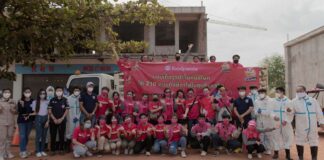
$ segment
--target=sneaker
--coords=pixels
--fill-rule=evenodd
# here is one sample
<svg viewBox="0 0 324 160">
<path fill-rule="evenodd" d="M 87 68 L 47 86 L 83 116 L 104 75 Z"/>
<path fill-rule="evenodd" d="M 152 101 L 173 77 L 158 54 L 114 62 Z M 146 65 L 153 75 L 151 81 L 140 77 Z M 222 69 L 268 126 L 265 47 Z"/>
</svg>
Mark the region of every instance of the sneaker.
<svg viewBox="0 0 324 160">
<path fill-rule="evenodd" d="M 264 154 L 269 155 L 273 154 L 272 153 L 271 150 L 268 150 L 264 152 Z"/>
<path fill-rule="evenodd" d="M 220 153 L 217 149 L 214 153 L 215 156 L 218 156 Z"/>
<path fill-rule="evenodd" d="M 92 157 L 94 155 L 89 151 L 87 151 L 86 154 L 88 157 Z"/>
<path fill-rule="evenodd" d="M 187 157 L 187 156 L 185 152 L 186 151 L 181 151 L 181 157 L 183 158 Z"/>
<path fill-rule="evenodd" d="M 206 156 L 207 154 L 207 152 L 205 151 L 201 151 L 201 156 Z"/>
<path fill-rule="evenodd" d="M 243 150 L 240 148 L 238 148 L 234 150 L 234 153 L 239 153 Z"/>
<path fill-rule="evenodd" d="M 41 152 L 42 156 L 47 156 L 47 153 L 43 152 Z"/>
<path fill-rule="evenodd" d="M 278 154 L 274 154 L 272 158 L 274 160 L 278 160 L 279 158 Z"/>
<path fill-rule="evenodd" d="M 125 155 L 128 155 L 129 153 L 128 149 L 125 149 L 124 152 Z"/>
<path fill-rule="evenodd" d="M 11 159 L 15 157 L 12 153 L 8 151 L 5 157 L 3 158 Z"/>
<path fill-rule="evenodd" d="M 118 149 L 116 152 L 117 157 L 120 153 L 120 151 Z"/>
<path fill-rule="evenodd" d="M 21 152 L 20 155 L 21 159 L 22 157 L 23 159 L 28 157 L 27 152 Z"/>
<path fill-rule="evenodd" d="M 41 158 L 39 157 L 43 157 L 42 156 L 41 152 L 37 152 L 39 153 L 36 153 L 36 157 Z"/>
<path fill-rule="evenodd" d="M 248 159 L 252 159 L 252 157 L 253 159 L 252 154 L 248 154 Z"/>
<path fill-rule="evenodd" d="M 150 156 L 152 154 L 150 152 L 146 152 L 146 156 Z"/>
<path fill-rule="evenodd" d="M 133 155 L 134 152 L 133 149 L 130 149 L 129 151 L 129 155 Z"/>
<path fill-rule="evenodd" d="M 81 156 L 79 155 L 75 152 L 73 152 L 74 158 L 79 158 Z"/>
<path fill-rule="evenodd" d="M 257 156 L 260 160 L 262 158 L 262 154 L 260 153 L 258 153 Z"/>
<path fill-rule="evenodd" d="M 114 149 L 112 152 L 112 155 L 115 155 L 116 153 L 116 151 Z"/>
</svg>

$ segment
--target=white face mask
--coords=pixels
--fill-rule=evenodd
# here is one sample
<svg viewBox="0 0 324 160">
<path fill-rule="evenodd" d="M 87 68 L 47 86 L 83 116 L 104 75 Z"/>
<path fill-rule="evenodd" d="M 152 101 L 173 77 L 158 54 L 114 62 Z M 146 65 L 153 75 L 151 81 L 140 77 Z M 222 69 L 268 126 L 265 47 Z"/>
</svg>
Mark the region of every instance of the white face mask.
<svg viewBox="0 0 324 160">
<path fill-rule="evenodd" d="M 276 98 L 279 98 L 283 95 L 281 93 L 275 93 Z"/>
<path fill-rule="evenodd" d="M 11 94 L 12 93 L 3 93 L 3 98 L 8 99 L 10 98 Z"/>
<path fill-rule="evenodd" d="M 80 95 L 80 91 L 76 91 L 73 93 L 75 96 L 79 96 Z"/>
<path fill-rule="evenodd" d="M 85 129 L 87 129 L 91 128 L 91 123 L 85 123 L 84 126 Z"/>
<path fill-rule="evenodd" d="M 56 94 L 56 96 L 61 97 L 63 94 L 63 92 L 61 91 L 57 91 Z"/>
<path fill-rule="evenodd" d="M 48 97 L 53 97 L 54 96 L 54 92 L 52 91 L 48 91 L 47 93 Z"/>
<path fill-rule="evenodd" d="M 31 97 L 31 93 L 24 93 L 24 95 L 26 98 L 30 98 Z"/>
<path fill-rule="evenodd" d="M 87 91 L 91 92 L 95 89 L 93 87 L 89 87 L 88 86 Z"/>
<path fill-rule="evenodd" d="M 259 94 L 260 99 L 263 99 L 267 96 L 263 93 Z"/>
<path fill-rule="evenodd" d="M 42 99 L 45 99 L 47 97 L 44 95 L 40 95 L 41 100 Z"/>
<path fill-rule="evenodd" d="M 255 95 L 259 92 L 256 90 L 252 90 L 251 93 Z"/>
<path fill-rule="evenodd" d="M 245 97 L 246 92 L 244 91 L 240 91 L 239 94 L 239 96 L 243 97 L 244 95 Z"/>
<path fill-rule="evenodd" d="M 297 98 L 303 98 L 307 95 L 306 92 L 300 92 L 296 93 Z"/>
</svg>

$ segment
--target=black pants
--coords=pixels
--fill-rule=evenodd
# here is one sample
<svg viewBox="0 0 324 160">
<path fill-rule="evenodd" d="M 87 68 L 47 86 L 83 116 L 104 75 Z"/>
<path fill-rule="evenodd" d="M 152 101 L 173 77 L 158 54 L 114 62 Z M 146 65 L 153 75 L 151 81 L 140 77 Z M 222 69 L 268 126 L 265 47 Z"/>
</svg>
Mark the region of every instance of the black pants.
<svg viewBox="0 0 324 160">
<path fill-rule="evenodd" d="M 134 153 L 137 154 L 141 153 L 141 152 L 144 148 L 146 152 L 150 152 L 151 149 L 153 144 L 153 138 L 151 136 L 147 136 L 147 137 L 144 141 L 140 141 L 136 142 L 136 143 L 134 147 Z"/>
<path fill-rule="evenodd" d="M 247 145 L 246 147 L 248 151 L 248 154 L 252 154 L 255 149 L 257 152 L 257 153 L 261 153 L 265 151 L 265 149 L 263 145 L 262 144 L 258 145 L 259 144 L 255 144 L 251 145 Z"/>
<path fill-rule="evenodd" d="M 226 142 L 220 138 L 217 134 L 214 134 L 212 135 L 213 147 L 217 148 L 215 147 L 219 147 L 223 146 L 227 148 L 229 150 L 233 150 L 237 149 L 241 147 L 241 143 L 237 140 L 233 139 L 234 140 L 227 140 Z"/>
<path fill-rule="evenodd" d="M 63 151 L 64 149 L 64 143 L 65 145 L 64 139 L 66 127 L 66 121 L 64 121 L 60 124 L 58 124 L 58 125 L 53 122 L 50 122 L 50 131 L 51 147 L 51 151 Z M 56 138 L 58 132 L 59 139 L 59 143 L 57 147 L 56 146 Z"/>
<path fill-rule="evenodd" d="M 207 152 L 208 150 L 208 146 L 209 148 L 210 142 L 211 140 L 209 136 L 205 136 L 200 140 L 199 141 L 200 145 L 203 151 Z"/>
</svg>

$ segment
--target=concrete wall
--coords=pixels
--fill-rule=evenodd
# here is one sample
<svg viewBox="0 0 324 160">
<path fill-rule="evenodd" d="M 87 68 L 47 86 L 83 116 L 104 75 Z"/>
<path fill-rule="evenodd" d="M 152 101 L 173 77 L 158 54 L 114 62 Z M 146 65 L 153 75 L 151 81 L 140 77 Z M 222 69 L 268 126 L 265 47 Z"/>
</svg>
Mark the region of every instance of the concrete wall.
<svg viewBox="0 0 324 160">
<path fill-rule="evenodd" d="M 295 88 L 300 84 L 304 85 L 309 89 L 314 89 L 316 84 L 320 83 L 324 84 L 324 28 L 323 32 L 309 33 L 296 39 L 291 42 L 288 42 L 285 46 L 286 76 L 286 85 L 287 93 L 290 98 L 295 97 Z M 324 93 L 322 93 L 318 100 L 323 106 L 324 102 Z"/>
</svg>

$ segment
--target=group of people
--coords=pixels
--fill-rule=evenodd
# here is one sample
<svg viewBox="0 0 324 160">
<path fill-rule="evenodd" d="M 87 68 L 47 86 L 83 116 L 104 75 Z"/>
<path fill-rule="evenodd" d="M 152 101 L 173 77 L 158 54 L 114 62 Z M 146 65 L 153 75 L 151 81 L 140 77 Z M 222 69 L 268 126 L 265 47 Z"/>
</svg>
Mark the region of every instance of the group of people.
<svg viewBox="0 0 324 160">
<path fill-rule="evenodd" d="M 89 82 L 86 85 L 86 91 L 82 92 L 81 88 L 75 87 L 71 95 L 64 96 L 62 87 L 49 87 L 45 90 L 41 89 L 33 100 L 31 88 L 24 88 L 22 98 L 16 103 L 11 98 L 11 89 L 3 89 L 3 96 L 0 100 L 0 160 L 15 157 L 10 151 L 10 145 L 16 121 L 18 125 L 20 141 L 19 146 L 21 159 L 30 156 L 27 147 L 30 133 L 34 125 L 36 130 L 35 147 L 37 157 L 47 156 L 46 149 L 49 142 L 51 155 L 73 152 L 74 157 L 92 156 L 94 154 L 101 156 L 105 154 L 119 155 L 144 154 L 148 156 L 152 153 L 177 155 L 179 151 L 181 157 L 187 157 L 187 147 L 201 150 L 201 156 L 206 156 L 209 150 L 213 150 L 213 154 L 247 152 L 250 160 L 255 153 L 258 158 L 262 158 L 262 154 L 273 154 L 273 159 L 279 159 L 279 150 L 285 150 L 287 160 L 291 160 L 290 151 L 295 137 L 299 160 L 303 159 L 304 144 L 309 143 L 311 150 L 312 160 L 316 160 L 318 151 L 319 137 L 317 132 L 318 124 L 324 128 L 323 114 L 317 101 L 306 94 L 306 87 L 298 86 L 296 92 L 296 98 L 289 100 L 285 95 L 285 89 L 281 87 L 276 88 L 276 98 L 267 97 L 267 90 L 258 88 L 250 85 L 250 93 L 247 92 L 247 87 L 238 87 L 239 98 L 228 97 L 226 87 L 220 84 L 214 91 L 207 87 L 203 88 L 202 95 L 197 95 L 195 89 L 179 90 L 174 93 L 167 87 L 162 94 L 144 95 L 137 95 L 132 91 L 127 91 L 124 99 L 117 91 L 109 95 L 110 89 L 106 87 L 101 89 L 101 94 L 97 96 L 94 92 L 95 83 Z M 294 134 L 292 122 L 295 118 L 296 125 Z M 46 135 L 50 129 L 50 138 Z M 17 113 L 19 118 L 14 119 Z"/>
</svg>

